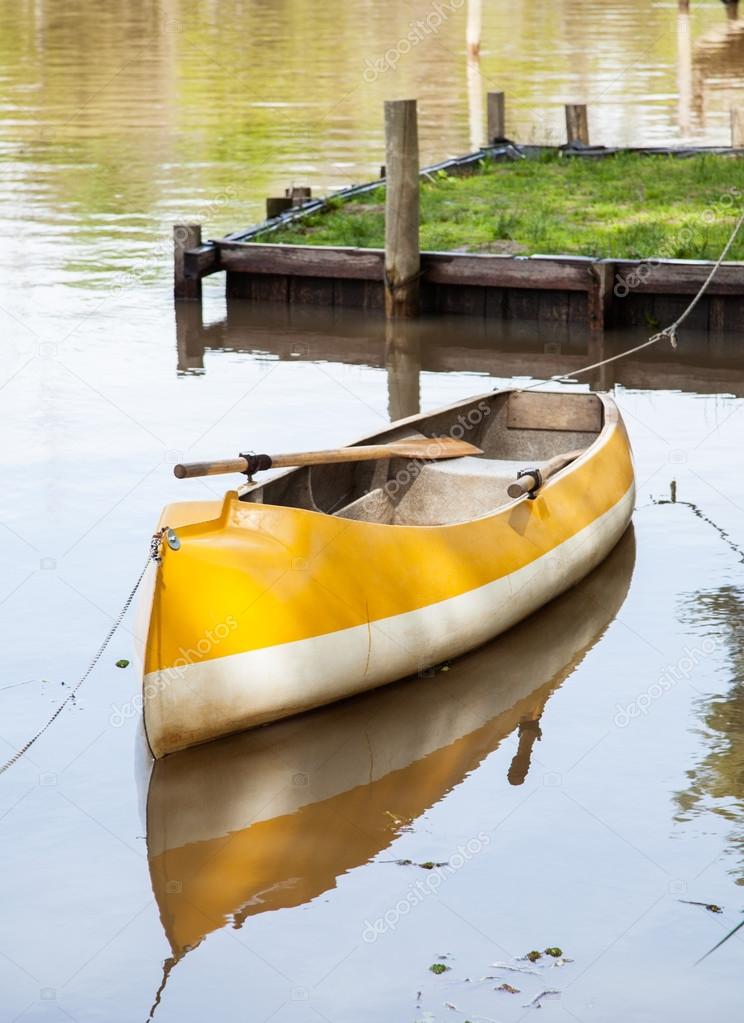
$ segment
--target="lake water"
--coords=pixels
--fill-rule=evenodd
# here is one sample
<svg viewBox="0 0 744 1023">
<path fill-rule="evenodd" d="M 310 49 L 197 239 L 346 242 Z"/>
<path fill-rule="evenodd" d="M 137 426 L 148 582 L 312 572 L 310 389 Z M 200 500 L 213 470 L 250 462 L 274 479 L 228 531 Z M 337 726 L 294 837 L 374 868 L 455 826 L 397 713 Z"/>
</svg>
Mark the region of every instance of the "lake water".
<svg viewBox="0 0 744 1023">
<path fill-rule="evenodd" d="M 742 662 L 744 368 L 738 334 L 710 338 L 684 332 L 677 352 L 661 349 L 619 364 L 594 385 L 613 387 L 634 445 L 638 484 L 634 530 L 593 577 L 510 633 L 442 672 L 166 761 L 149 780 L 139 752 L 135 668 L 117 669 L 114 661 L 133 658 L 129 618 L 80 694 L 25 758 L 0 778 L 0 1021 L 145 1021 L 163 983 L 155 1020 L 521 1020 L 535 994 L 557 988 L 541 1009 L 547 1019 L 594 1023 L 729 1016 L 742 1006 L 742 930 L 701 963 L 692 965 L 742 920 L 744 871 L 744 666 Z M 413 330 L 410 345 L 386 355 L 383 323 L 371 316 L 226 306 L 218 277 L 206 282 L 204 311 L 174 313 L 171 297 L 170 224 L 201 220 L 207 237 L 254 222 L 266 197 L 294 182 L 323 190 L 375 176 L 382 158 L 382 99 L 418 95 L 424 160 L 467 152 L 482 128 L 478 99 L 488 88 L 507 91 L 507 131 L 516 138 L 562 142 L 562 103 L 588 101 L 592 139 L 605 143 L 728 142 L 728 109 L 743 100 L 741 28 L 712 0 L 680 20 L 674 2 L 486 4 L 480 67 L 466 67 L 463 4 L 440 5 L 441 26 L 404 53 L 409 22 L 431 14 L 429 2 L 109 2 L 0 0 L 0 170 L 3 477 L 0 504 L 2 658 L 0 716 L 3 758 L 37 729 L 83 671 L 140 571 L 160 508 L 169 501 L 221 493 L 218 481 L 178 483 L 170 472 L 175 460 L 344 443 L 396 416 L 524 379 L 577 368 L 586 360 L 585 338 L 548 328 L 440 319 Z M 521 974 L 491 965 L 555 945 L 574 961 Z M 493 990 L 507 980 L 519 994 Z"/>
</svg>

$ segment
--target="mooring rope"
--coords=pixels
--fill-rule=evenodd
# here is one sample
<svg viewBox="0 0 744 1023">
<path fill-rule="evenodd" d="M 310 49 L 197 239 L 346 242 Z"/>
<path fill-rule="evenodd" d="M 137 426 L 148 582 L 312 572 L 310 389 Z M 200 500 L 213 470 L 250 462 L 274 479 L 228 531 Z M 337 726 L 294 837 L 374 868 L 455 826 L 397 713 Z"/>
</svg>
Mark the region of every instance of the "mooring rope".
<svg viewBox="0 0 744 1023">
<path fill-rule="evenodd" d="M 140 586 L 151 561 L 160 561 L 159 551 L 164 531 L 159 531 L 151 538 L 150 547 L 147 559 L 138 578 L 104 639 L 84 673 L 76 683 L 63 702 L 59 705 L 41 728 L 0 767 L 0 776 L 16 763 L 48 729 L 58 717 L 64 709 L 74 698 L 77 692 L 90 675 L 116 632 L 120 626 Z"/>
<path fill-rule="evenodd" d="M 530 390 L 549 382 L 566 383 L 572 383 L 575 376 L 585 373 L 626 357 L 657 343 L 662 340 L 669 340 L 673 349 L 677 347 L 677 332 L 682 323 L 687 319 L 709 287 L 714 277 L 730 250 L 740 230 L 744 224 L 744 212 L 743 210 L 736 224 L 721 253 L 711 269 L 706 279 L 692 300 L 680 316 L 671 324 L 652 336 L 642 343 L 622 352 L 576 370 L 570 374 L 558 375 L 538 380 L 521 390 Z"/>
</svg>

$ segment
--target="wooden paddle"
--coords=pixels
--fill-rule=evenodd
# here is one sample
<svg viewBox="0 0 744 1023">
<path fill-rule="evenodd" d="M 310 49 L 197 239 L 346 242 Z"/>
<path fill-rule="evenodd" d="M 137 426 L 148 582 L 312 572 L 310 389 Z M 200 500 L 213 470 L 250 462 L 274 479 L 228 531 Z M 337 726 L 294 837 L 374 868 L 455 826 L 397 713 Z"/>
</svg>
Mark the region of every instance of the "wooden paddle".
<svg viewBox="0 0 744 1023">
<path fill-rule="evenodd" d="M 412 439 L 377 445 L 354 446 L 335 449 L 274 455 L 258 454 L 242 454 L 236 459 L 217 461 L 177 464 L 174 468 L 174 475 L 180 479 L 231 473 L 245 473 L 250 476 L 255 472 L 273 468 L 295 467 L 382 459 L 401 458 L 424 460 L 433 460 L 483 454 L 482 450 L 467 442 L 446 436 L 441 437 Z"/>
<path fill-rule="evenodd" d="M 584 453 L 582 448 L 553 457 L 538 469 L 529 469 L 527 473 L 508 485 L 507 492 L 510 497 L 517 498 L 533 492 L 543 485 L 547 480 Z"/>
</svg>

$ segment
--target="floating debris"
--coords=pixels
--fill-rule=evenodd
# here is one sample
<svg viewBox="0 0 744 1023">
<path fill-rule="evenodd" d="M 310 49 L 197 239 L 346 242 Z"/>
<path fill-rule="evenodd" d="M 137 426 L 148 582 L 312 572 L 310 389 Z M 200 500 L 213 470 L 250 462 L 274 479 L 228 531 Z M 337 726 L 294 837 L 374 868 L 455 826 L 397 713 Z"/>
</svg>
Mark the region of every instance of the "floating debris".
<svg viewBox="0 0 744 1023">
<path fill-rule="evenodd" d="M 561 967 L 567 964 L 574 962 L 574 960 L 568 957 L 561 956 L 552 963 L 552 967 Z"/>
<path fill-rule="evenodd" d="M 545 954 L 554 958 L 559 958 L 563 955 L 562 950 L 558 947 L 549 947 L 544 950 Z"/>
<path fill-rule="evenodd" d="M 523 1005 L 524 1008 L 541 1008 L 541 1000 L 544 998 L 560 997 L 561 992 L 556 989 L 545 989 L 534 997 L 530 1002 Z"/>
<path fill-rule="evenodd" d="M 692 900 L 680 899 L 679 902 L 703 907 L 707 910 L 714 913 L 722 913 L 724 909 L 716 904 Z"/>
<path fill-rule="evenodd" d="M 128 667 L 130 663 L 128 659 L 121 659 L 117 660 L 115 666 L 122 669 Z"/>
<path fill-rule="evenodd" d="M 522 958 L 526 959 L 534 963 L 542 957 L 542 952 L 535 950 L 531 950 Z"/>
<path fill-rule="evenodd" d="M 430 861 L 416 862 L 410 859 L 398 859 L 394 860 L 382 860 L 377 862 L 393 863 L 400 866 L 409 866 L 413 865 L 426 870 L 431 870 L 437 868 L 441 868 L 449 865 L 448 861 L 439 862 L 435 861 Z"/>
<path fill-rule="evenodd" d="M 530 974 L 539 975 L 539 971 L 525 966 L 519 966 L 502 962 L 495 962 L 490 965 L 494 968 L 507 970 L 515 972 Z M 487 977 L 486 979 L 499 979 L 494 977 Z"/>
<path fill-rule="evenodd" d="M 500 985 L 493 990 L 500 991 L 515 994 L 520 993 L 520 990 L 506 982 L 505 982 Z"/>
<path fill-rule="evenodd" d="M 429 966 L 429 970 L 436 975 L 440 975 L 449 970 L 451 968 L 443 963 L 439 962 L 438 963 L 434 963 Z"/>
</svg>

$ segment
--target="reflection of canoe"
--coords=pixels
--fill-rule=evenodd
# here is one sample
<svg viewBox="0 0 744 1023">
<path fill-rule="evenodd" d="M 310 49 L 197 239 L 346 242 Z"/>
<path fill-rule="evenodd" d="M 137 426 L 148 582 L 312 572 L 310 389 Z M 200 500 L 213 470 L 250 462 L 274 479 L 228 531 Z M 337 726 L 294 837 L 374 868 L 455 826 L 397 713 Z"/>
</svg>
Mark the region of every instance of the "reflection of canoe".
<svg viewBox="0 0 744 1023">
<path fill-rule="evenodd" d="M 453 663 L 449 671 L 366 695 L 341 704 L 168 757 L 155 763 L 147 803 L 147 847 L 153 889 L 167 936 L 176 959 L 230 919 L 237 926 L 249 915 L 302 904 L 333 887 L 336 877 L 376 856 L 399 832 L 462 780 L 517 727 L 521 741 L 508 775 L 513 785 L 522 782 L 529 766 L 530 744 L 540 734 L 537 724 L 548 697 L 577 666 L 617 613 L 627 592 L 634 561 L 634 538 L 629 531 L 604 564 L 574 589 L 491 644 Z"/>
<path fill-rule="evenodd" d="M 490 392 L 450 407 L 403 421 L 374 438 L 379 441 L 410 435 L 466 437 L 485 451 L 483 457 L 424 463 L 385 460 L 306 467 L 225 496 L 222 502 L 171 505 L 161 520 L 178 531 L 180 550 L 165 549 L 155 577 L 145 658 L 144 723 L 155 757 L 374 688 L 470 650 L 515 624 L 582 578 L 608 554 L 629 523 L 634 497 L 633 469 L 625 430 L 612 398 L 587 393 Z M 577 449 L 582 454 L 541 487 L 535 500 L 509 498 L 506 491 L 519 469 Z"/>
</svg>

